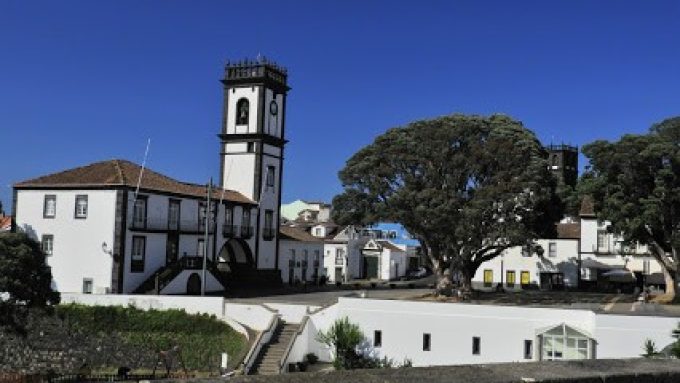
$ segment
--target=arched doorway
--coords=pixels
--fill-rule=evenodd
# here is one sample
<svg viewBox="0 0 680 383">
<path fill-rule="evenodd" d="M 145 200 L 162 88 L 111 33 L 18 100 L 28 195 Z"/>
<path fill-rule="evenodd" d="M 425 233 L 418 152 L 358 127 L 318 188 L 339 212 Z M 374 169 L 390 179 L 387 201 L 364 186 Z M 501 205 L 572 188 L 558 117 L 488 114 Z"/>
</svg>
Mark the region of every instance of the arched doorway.
<svg viewBox="0 0 680 383">
<path fill-rule="evenodd" d="M 232 238 L 223 245 L 218 255 L 219 262 L 225 262 L 232 266 L 254 266 L 253 256 L 248 243 L 241 239 L 237 238 Z"/>
<path fill-rule="evenodd" d="M 187 295 L 200 295 L 201 293 L 201 278 L 198 273 L 192 273 L 187 280 L 187 284 L 186 291 Z"/>
</svg>

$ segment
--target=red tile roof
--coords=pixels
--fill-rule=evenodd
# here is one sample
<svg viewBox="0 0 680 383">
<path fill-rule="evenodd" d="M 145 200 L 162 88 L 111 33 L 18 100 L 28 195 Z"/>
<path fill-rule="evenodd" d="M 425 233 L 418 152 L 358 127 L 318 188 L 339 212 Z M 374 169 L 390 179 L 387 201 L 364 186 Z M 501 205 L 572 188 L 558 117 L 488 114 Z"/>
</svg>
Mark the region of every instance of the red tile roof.
<svg viewBox="0 0 680 383">
<path fill-rule="evenodd" d="M 580 239 L 580 232 L 581 230 L 580 223 L 558 223 L 556 226 L 557 233 L 557 237 L 561 239 Z"/>
<path fill-rule="evenodd" d="M 591 217 L 595 217 L 594 202 L 591 196 L 587 195 L 582 198 L 581 205 L 579 214 L 580 216 Z"/>
<path fill-rule="evenodd" d="M 280 239 L 285 240 L 292 240 L 302 242 L 322 242 L 322 239 L 320 239 L 311 235 L 304 230 L 296 227 L 286 226 L 280 226 Z"/>
<path fill-rule="evenodd" d="M 12 217 L 10 216 L 0 216 L 0 231 L 6 231 L 11 229 L 12 223 Z"/>
<path fill-rule="evenodd" d="M 17 183 L 13 186 L 18 189 L 45 188 L 64 188 L 73 189 L 95 187 L 136 187 L 141 168 L 141 166 L 126 160 L 114 159 L 115 160 L 102 161 L 25 181 Z M 145 168 L 140 185 L 140 189 L 151 191 L 165 192 L 193 197 L 205 198 L 206 194 L 206 186 L 178 181 L 147 168 Z M 220 196 L 224 191 L 224 199 L 229 201 L 253 204 L 256 203 L 239 192 L 215 187 L 213 191 L 213 196 Z"/>
</svg>

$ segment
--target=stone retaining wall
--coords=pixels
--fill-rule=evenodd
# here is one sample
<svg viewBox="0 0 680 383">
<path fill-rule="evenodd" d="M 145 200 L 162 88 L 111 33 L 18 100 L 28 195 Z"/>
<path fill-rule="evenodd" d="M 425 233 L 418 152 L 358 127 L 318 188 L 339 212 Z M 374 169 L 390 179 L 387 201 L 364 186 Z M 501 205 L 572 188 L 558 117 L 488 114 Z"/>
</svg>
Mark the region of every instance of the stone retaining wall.
<svg viewBox="0 0 680 383">
<path fill-rule="evenodd" d="M 76 373 L 85 364 L 91 368 L 96 367 L 109 367 L 114 369 L 119 366 L 127 366 L 132 368 L 145 367 L 153 367 L 158 356 L 153 350 L 136 347 L 131 347 L 114 334 L 84 334 L 70 327 L 57 317 L 43 317 L 31 316 L 27 323 L 27 333 L 26 337 L 0 332 L 0 372 L 11 372 L 31 374 L 36 373 L 44 374 L 50 371 L 60 374 Z"/>
</svg>

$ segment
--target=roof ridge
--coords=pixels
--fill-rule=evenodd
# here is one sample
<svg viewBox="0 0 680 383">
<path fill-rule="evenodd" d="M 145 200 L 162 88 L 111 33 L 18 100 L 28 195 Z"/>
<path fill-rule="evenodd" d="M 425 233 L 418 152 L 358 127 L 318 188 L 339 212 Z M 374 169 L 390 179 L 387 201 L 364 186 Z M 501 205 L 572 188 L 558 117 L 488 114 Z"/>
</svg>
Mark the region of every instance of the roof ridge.
<svg viewBox="0 0 680 383">
<path fill-rule="evenodd" d="M 125 185 L 126 184 L 126 180 L 119 163 L 120 159 L 115 159 L 111 162 L 113 162 L 114 167 L 117 172 L 121 184 Z"/>
</svg>

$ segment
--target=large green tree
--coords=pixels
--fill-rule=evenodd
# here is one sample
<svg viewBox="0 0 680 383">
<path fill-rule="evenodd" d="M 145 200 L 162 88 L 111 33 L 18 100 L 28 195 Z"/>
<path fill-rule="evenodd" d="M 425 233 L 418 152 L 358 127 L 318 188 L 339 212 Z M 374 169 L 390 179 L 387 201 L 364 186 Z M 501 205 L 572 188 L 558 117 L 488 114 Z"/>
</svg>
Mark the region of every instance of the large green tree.
<svg viewBox="0 0 680 383">
<path fill-rule="evenodd" d="M 52 279 L 50 268 L 45 264 L 45 256 L 38 243 L 22 233 L 0 233 L 0 327 L 7 326 L 10 330 L 21 331 L 29 310 L 36 309 L 47 309 L 59 302 L 59 294 L 51 289 Z"/>
<path fill-rule="evenodd" d="M 648 246 L 650 253 L 659 263 L 664 271 L 667 293 L 675 300 L 679 280 L 680 246 L 680 117 L 675 117 L 652 126 L 647 134 L 637 135 L 626 135 L 616 142 L 596 141 L 583 147 L 583 152 L 589 160 L 590 168 L 581 179 L 582 192 L 589 194 L 593 197 L 598 218 L 611 221 L 610 230 L 622 236 L 626 243 L 640 243 Z"/>
<path fill-rule="evenodd" d="M 545 151 L 533 133 L 511 118 L 499 114 L 492 117 L 453 115 L 415 122 L 403 127 L 390 129 L 351 157 L 339 175 L 345 191 L 333 199 L 334 219 L 340 223 L 365 224 L 386 221 L 401 223 L 420 242 L 423 252 L 429 259 L 438 278 L 437 288 L 440 293 L 450 290 L 453 275 L 459 276 L 463 294 L 471 292 L 471 280 L 481 264 L 494 258 L 510 247 L 533 244 L 533 239 L 552 232 L 559 213 L 555 208 L 560 205 L 555 195 L 555 181 L 548 169 Z"/>
</svg>

